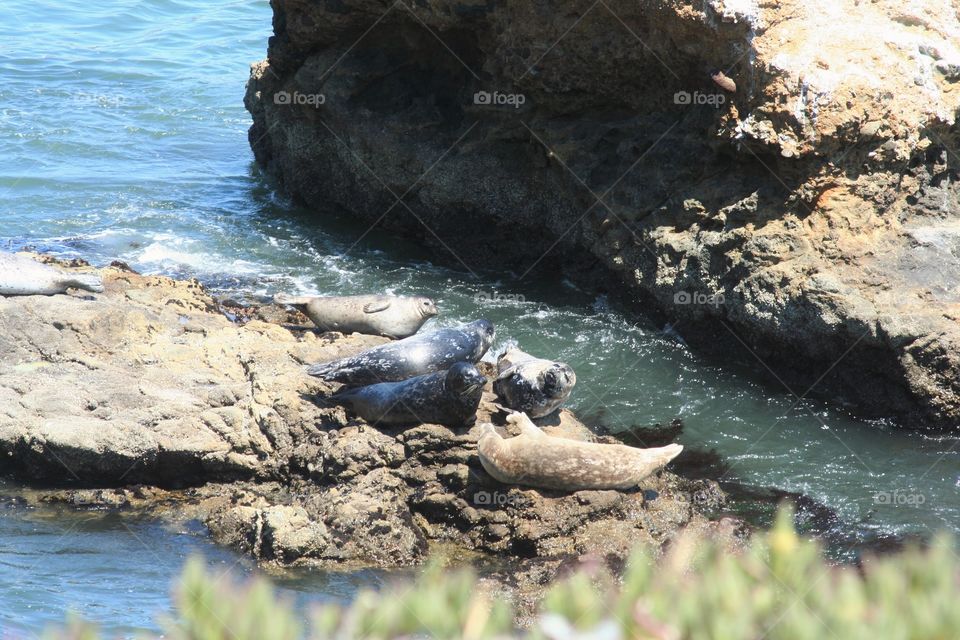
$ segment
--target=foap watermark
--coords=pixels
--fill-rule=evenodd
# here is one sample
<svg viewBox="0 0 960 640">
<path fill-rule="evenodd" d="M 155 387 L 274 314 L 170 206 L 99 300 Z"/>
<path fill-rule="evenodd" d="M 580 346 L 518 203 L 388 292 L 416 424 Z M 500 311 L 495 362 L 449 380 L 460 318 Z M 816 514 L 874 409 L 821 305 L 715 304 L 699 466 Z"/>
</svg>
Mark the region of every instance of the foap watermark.
<svg viewBox="0 0 960 640">
<path fill-rule="evenodd" d="M 83 106 L 90 106 L 110 108 L 117 108 L 123 105 L 125 100 L 123 96 L 115 94 L 106 94 L 83 92 L 78 92 L 73 94 L 73 99 L 76 104 Z"/>
<path fill-rule="evenodd" d="M 325 95 L 321 93 L 303 93 L 296 91 L 292 92 L 282 91 L 274 93 L 274 103 L 278 105 L 296 105 L 318 107 L 326 103 Z"/>
<path fill-rule="evenodd" d="M 505 294 L 495 291 L 479 291 L 474 296 L 474 301 L 476 304 L 497 303 L 526 303 L 526 298 L 521 294 Z"/>
<path fill-rule="evenodd" d="M 484 106 L 511 106 L 517 110 L 526 102 L 526 98 L 524 94 L 516 93 L 502 93 L 498 91 L 489 92 L 485 91 L 478 91 L 474 93 L 474 104 Z"/>
<path fill-rule="evenodd" d="M 726 103 L 726 96 L 721 93 L 704 93 L 697 91 L 691 92 L 683 91 L 679 91 L 674 94 L 673 100 L 675 105 L 703 105 L 718 106 Z"/>
<path fill-rule="evenodd" d="M 679 291 L 674 294 L 674 303 L 678 305 L 709 305 L 719 307 L 725 303 L 725 298 L 722 292 L 711 293 Z"/>
<path fill-rule="evenodd" d="M 892 491 L 883 491 L 875 493 L 873 497 L 874 504 L 879 505 L 906 506 L 918 507 L 922 505 L 926 502 L 926 495 L 910 490 L 896 489 Z"/>
<path fill-rule="evenodd" d="M 487 491 L 481 490 L 474 493 L 473 498 L 474 505 L 479 506 L 511 506 L 522 507 L 526 505 L 526 499 L 521 495 L 506 493 L 498 491 Z"/>
</svg>

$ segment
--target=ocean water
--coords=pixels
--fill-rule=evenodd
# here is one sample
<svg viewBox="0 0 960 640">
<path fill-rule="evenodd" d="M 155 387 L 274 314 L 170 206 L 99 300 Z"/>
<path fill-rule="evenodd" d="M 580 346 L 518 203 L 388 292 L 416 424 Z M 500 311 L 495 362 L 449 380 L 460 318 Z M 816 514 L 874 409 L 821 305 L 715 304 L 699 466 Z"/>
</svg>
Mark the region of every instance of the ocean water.
<svg viewBox="0 0 960 640">
<path fill-rule="evenodd" d="M 683 419 L 682 444 L 717 452 L 727 461 L 726 479 L 804 493 L 837 513 L 840 528 L 855 540 L 882 534 L 917 534 L 960 529 L 960 451 L 955 438 L 934 438 L 856 419 L 818 401 L 800 402 L 746 351 L 722 362 L 698 356 L 683 345 L 682 332 L 664 330 L 566 282 L 516 280 L 511 274 L 486 272 L 473 276 L 450 267 L 456 262 L 351 223 L 295 208 L 257 171 L 246 140 L 249 117 L 241 105 L 249 63 L 263 57 L 272 22 L 268 0 L 105 0 L 95 3 L 67 0 L 7 1 L 0 7 L 0 249 L 31 248 L 102 264 L 119 259 L 142 271 L 197 277 L 220 293 L 254 299 L 279 291 L 346 294 L 377 291 L 433 295 L 443 312 L 444 325 L 485 316 L 499 327 L 495 351 L 509 344 L 572 364 L 579 379 L 570 407 L 594 424 L 616 430 Z M 201 552 L 211 564 L 246 576 L 255 570 L 246 560 L 208 543 L 200 529 L 175 530 L 158 523 L 108 513 L 28 508 L 12 500 L 0 512 L 0 626 L 27 635 L 75 610 L 118 636 L 156 627 L 157 615 L 170 608 L 170 585 L 188 555 Z M 379 573 L 337 574 L 310 571 L 277 580 L 307 610 L 311 601 L 350 597 L 361 584 L 378 585 Z"/>
</svg>

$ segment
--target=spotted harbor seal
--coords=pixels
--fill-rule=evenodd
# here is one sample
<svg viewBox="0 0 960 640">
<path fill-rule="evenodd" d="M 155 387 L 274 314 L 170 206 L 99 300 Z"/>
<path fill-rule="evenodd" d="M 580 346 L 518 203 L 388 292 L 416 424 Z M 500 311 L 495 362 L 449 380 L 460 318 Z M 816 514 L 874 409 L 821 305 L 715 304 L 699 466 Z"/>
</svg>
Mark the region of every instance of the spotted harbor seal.
<svg viewBox="0 0 960 640">
<path fill-rule="evenodd" d="M 408 424 L 433 423 L 454 427 L 472 423 L 481 399 L 486 379 L 473 364 L 461 362 L 452 366 L 449 370 L 415 377 L 399 382 L 385 382 L 343 391 L 330 397 L 330 401 L 348 408 L 371 424 Z"/>
<path fill-rule="evenodd" d="M 329 362 L 312 365 L 306 370 L 309 374 L 327 380 L 353 385 L 365 385 L 383 382 L 396 382 L 415 376 L 446 370 L 458 362 L 476 363 L 484 355 L 494 339 L 495 333 L 493 325 L 485 320 L 479 320 L 454 328 L 446 328 L 414 335 L 407 338 L 368 349 L 356 355 Z"/>
<path fill-rule="evenodd" d="M 519 436 L 506 439 L 500 436 L 491 424 L 482 424 L 478 447 L 481 464 L 492 477 L 503 483 L 569 491 L 592 489 L 627 489 L 636 486 L 640 481 L 668 463 L 682 451 L 682 445 L 672 444 L 663 447 L 643 449 L 619 444 L 591 443 L 548 435 L 535 426 L 525 414 L 517 413 L 507 417 L 508 422 L 518 425 L 521 431 Z"/>
<path fill-rule="evenodd" d="M 576 382 L 576 376 L 571 367 L 564 363 L 537 358 L 526 353 L 517 348 L 510 348 L 498 358 L 498 375 L 493 384 L 493 390 L 507 408 L 526 413 L 533 418 L 540 418 L 556 411 L 569 397 Z"/>
<path fill-rule="evenodd" d="M 101 278 L 94 274 L 69 273 L 49 265 L 43 264 L 25 255 L 6 253 L 0 253 L 0 295 L 8 296 L 25 295 L 51 295 L 63 293 L 72 288 L 99 293 L 104 291 Z"/>
<path fill-rule="evenodd" d="M 314 297 L 306 296 L 296 297 L 279 294 L 274 297 L 274 302 L 301 308 L 320 330 L 380 335 L 392 338 L 404 338 L 416 333 L 425 322 L 439 313 L 433 300 L 423 297 L 411 297 L 368 295 L 333 297 Z"/>
</svg>

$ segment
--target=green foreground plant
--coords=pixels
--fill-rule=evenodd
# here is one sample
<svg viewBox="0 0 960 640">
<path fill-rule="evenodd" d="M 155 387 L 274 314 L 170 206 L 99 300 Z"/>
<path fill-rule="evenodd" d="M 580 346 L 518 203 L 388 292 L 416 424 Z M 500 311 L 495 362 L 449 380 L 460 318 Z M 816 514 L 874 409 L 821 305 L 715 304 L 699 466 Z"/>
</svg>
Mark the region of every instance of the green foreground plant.
<svg viewBox="0 0 960 640">
<path fill-rule="evenodd" d="M 323 605 L 304 623 L 289 604 L 277 598 L 265 578 L 240 586 L 213 578 L 200 559 L 190 560 L 175 591 L 176 616 L 164 622 L 167 637 L 177 640 L 291 640 L 297 638 L 387 639 L 414 637 L 443 638 L 564 638 L 723 639 L 768 638 L 772 640 L 949 639 L 960 637 L 960 594 L 957 557 L 951 539 L 939 536 L 925 549 L 911 548 L 893 555 L 871 559 L 861 568 L 827 565 L 818 543 L 796 535 L 789 510 L 783 510 L 771 531 L 755 535 L 743 551 L 735 554 L 709 538 L 682 534 L 659 561 L 640 548 L 634 553 L 621 580 L 613 580 L 604 572 L 580 571 L 556 583 L 548 591 L 532 624 L 521 630 L 513 606 L 467 570 L 446 571 L 434 564 L 413 584 L 378 591 L 362 591 L 350 606 Z M 76 622 L 50 637 L 97 638 L 95 630 Z"/>
</svg>

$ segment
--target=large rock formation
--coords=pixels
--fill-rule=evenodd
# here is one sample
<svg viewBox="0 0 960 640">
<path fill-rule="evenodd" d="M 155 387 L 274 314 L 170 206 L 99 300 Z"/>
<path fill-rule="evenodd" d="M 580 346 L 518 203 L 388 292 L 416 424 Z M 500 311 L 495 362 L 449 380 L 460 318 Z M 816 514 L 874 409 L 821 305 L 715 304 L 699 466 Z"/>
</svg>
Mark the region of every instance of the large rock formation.
<svg viewBox="0 0 960 640">
<path fill-rule="evenodd" d="M 685 479 L 664 471 L 636 491 L 543 492 L 500 485 L 484 473 L 476 454 L 477 427 L 454 430 L 438 425 L 376 429 L 323 402 L 333 388 L 305 374 L 303 364 L 340 357 L 385 340 L 373 337 L 319 332 L 290 322 L 307 320 L 275 307 L 228 310 L 243 321 L 232 321 L 199 284 L 137 274 L 113 267 L 101 270 L 106 290 L 102 295 L 0 298 L 0 472 L 40 487 L 26 494 L 32 500 L 139 509 L 169 518 L 202 520 L 218 540 L 280 565 L 302 564 L 402 566 L 420 562 L 435 542 L 512 558 L 559 560 L 586 553 L 622 556 L 638 541 L 662 544 L 684 526 L 711 527 L 703 513 L 722 505 L 725 496 L 714 481 Z M 596 438 L 566 410 L 550 429 L 569 437 Z M 479 415 L 488 420 L 496 409 L 488 387 Z"/>
<path fill-rule="evenodd" d="M 809 388 L 853 401 L 868 415 L 896 416 L 905 427 L 954 427 L 960 418 L 958 299 L 960 232 L 956 114 L 960 101 L 960 22 L 956 6 L 947 0 L 758 3 L 738 0 L 473 3 L 451 0 L 347 0 L 338 3 L 274 0 L 274 32 L 266 61 L 254 65 L 245 100 L 254 120 L 249 137 L 258 161 L 295 197 L 322 212 L 335 210 L 421 238 L 467 269 L 496 262 L 520 273 L 557 262 L 582 275 L 588 266 L 613 289 L 619 283 L 670 318 L 683 336 L 773 371 L 801 396 Z"/>
</svg>

